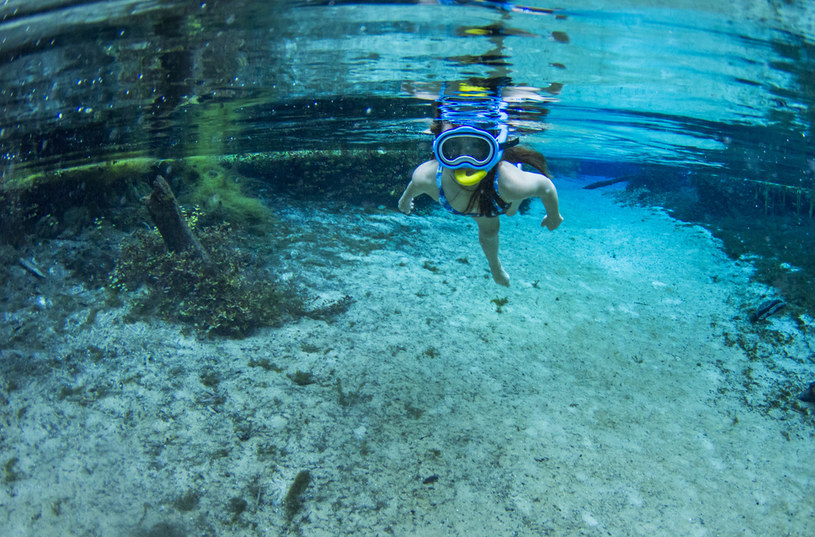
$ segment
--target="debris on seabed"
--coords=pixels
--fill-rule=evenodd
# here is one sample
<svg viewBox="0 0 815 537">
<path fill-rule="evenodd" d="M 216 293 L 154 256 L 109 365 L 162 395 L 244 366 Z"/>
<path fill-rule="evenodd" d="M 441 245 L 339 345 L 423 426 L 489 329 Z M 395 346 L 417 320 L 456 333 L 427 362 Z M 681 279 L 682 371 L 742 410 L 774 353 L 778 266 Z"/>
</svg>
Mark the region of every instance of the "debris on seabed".
<svg viewBox="0 0 815 537">
<path fill-rule="evenodd" d="M 20 257 L 18 260 L 20 265 L 35 276 L 43 280 L 46 276 L 32 261 Z"/>
</svg>

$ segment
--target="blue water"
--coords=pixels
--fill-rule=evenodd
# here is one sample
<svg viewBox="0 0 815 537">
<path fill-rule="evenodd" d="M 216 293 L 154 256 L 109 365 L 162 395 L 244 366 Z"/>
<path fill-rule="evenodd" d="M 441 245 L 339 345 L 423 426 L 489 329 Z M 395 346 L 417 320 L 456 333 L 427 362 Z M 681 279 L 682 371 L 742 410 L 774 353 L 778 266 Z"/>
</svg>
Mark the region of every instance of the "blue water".
<svg viewBox="0 0 815 537">
<path fill-rule="evenodd" d="M 765 535 L 774 529 L 802 537 L 813 524 L 811 457 L 812 406 L 796 398 L 815 377 L 813 367 L 815 154 L 810 140 L 815 113 L 815 14 L 809 1 L 603 1 L 507 4 L 489 2 L 177 1 L 6 0 L 0 3 L 0 278 L 7 282 L 2 295 L 0 417 L 0 535 L 543 535 Z M 442 96 L 490 95 L 512 134 L 547 157 L 566 219 L 559 231 L 538 235 L 543 208 L 537 202 L 501 225 L 502 257 L 513 279 L 510 291 L 493 285 L 485 268 L 474 227 L 417 198 L 417 215 L 406 217 L 394 209 L 414 166 L 431 157 L 429 126 Z M 171 292 L 172 281 L 155 272 L 131 288 L 118 287 L 124 253 L 151 260 L 162 242 L 133 243 L 152 226 L 142 203 L 156 175 L 166 176 L 192 220 L 233 226 L 240 238 L 210 235 L 204 246 L 235 253 L 253 277 L 311 293 L 285 320 L 220 334 L 189 320 L 190 295 L 163 316 L 143 313 Z M 750 318 L 767 298 L 784 303 L 782 312 L 754 324 Z M 618 182 L 597 191 L 582 188 L 598 181 Z"/>
<path fill-rule="evenodd" d="M 815 271 L 802 243 L 789 250 L 789 233 L 805 241 L 812 223 L 813 156 L 810 143 L 813 102 L 812 15 L 807 2 L 746 2 L 720 7 L 701 2 L 562 3 L 550 12 L 508 11 L 480 1 L 445 7 L 434 2 L 116 2 L 101 5 L 54 1 L 3 3 L 0 78 L 0 171 L 6 183 L 34 172 L 129 158 L 159 159 L 344 148 L 380 151 L 429 150 L 427 130 L 438 96 L 463 84 L 487 87 L 504 101 L 511 129 L 548 158 L 556 174 L 630 177 L 634 186 L 665 193 L 659 201 L 681 217 L 727 231 L 720 234 L 734 257 L 750 252 Z M 761 221 L 800 229 L 772 229 L 769 247 Z M 390 191 L 401 189 L 401 179 L 390 176 Z M 379 203 L 391 204 L 396 200 L 373 195 Z M 530 8 L 552 8 L 541 2 L 531 2 Z M 338 182 L 360 179 L 340 176 Z"/>
</svg>

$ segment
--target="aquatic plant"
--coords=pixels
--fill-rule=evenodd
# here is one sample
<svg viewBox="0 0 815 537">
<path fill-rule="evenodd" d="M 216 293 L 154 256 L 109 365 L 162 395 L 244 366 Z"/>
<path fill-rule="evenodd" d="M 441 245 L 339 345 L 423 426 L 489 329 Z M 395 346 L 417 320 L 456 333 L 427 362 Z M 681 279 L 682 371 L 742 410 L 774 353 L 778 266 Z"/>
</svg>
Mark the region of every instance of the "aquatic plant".
<svg viewBox="0 0 815 537">
<path fill-rule="evenodd" d="M 431 359 L 434 359 L 440 356 L 440 353 L 435 347 L 431 346 L 424 350 L 423 355 Z"/>
<path fill-rule="evenodd" d="M 173 504 L 176 509 L 183 512 L 188 512 L 198 507 L 200 495 L 197 491 L 189 490 L 174 500 Z"/>
<path fill-rule="evenodd" d="M 338 394 L 338 401 L 341 406 L 351 406 L 364 399 L 369 399 L 361 396 L 361 391 L 366 382 L 362 381 L 354 391 L 344 392 L 341 381 L 338 377 L 336 380 L 336 390 Z"/>
<path fill-rule="evenodd" d="M 249 360 L 248 365 L 250 367 L 260 367 L 265 370 L 274 372 L 279 373 L 284 369 L 273 362 L 268 358 L 262 358 L 257 360 L 253 358 Z"/>
<path fill-rule="evenodd" d="M 168 252 L 158 232 L 142 230 L 136 232 L 123 242 L 120 255 L 109 281 L 111 289 L 127 293 L 133 299 L 133 314 L 139 316 L 157 315 L 167 320 L 185 323 L 206 334 L 242 337 L 259 327 L 273 325 L 281 321 L 290 311 L 299 311 L 300 301 L 294 293 L 268 278 L 247 253 L 240 248 L 238 239 L 229 226 L 223 225 L 199 230 L 199 238 L 210 257 L 210 263 L 205 263 L 190 252 Z"/>
<path fill-rule="evenodd" d="M 503 306 L 505 306 L 508 302 L 508 297 L 497 297 L 493 299 L 490 301 L 496 305 L 496 312 L 498 313 L 502 313 L 503 311 Z"/>
<path fill-rule="evenodd" d="M 298 370 L 293 374 L 288 375 L 291 380 L 298 386 L 305 386 L 313 384 L 317 381 L 316 380 L 311 372 L 306 372 Z"/>
<path fill-rule="evenodd" d="M 425 260 L 422 266 L 422 268 L 423 268 L 433 273 L 439 273 L 440 271 L 439 267 L 435 264 L 429 260 Z"/>
</svg>

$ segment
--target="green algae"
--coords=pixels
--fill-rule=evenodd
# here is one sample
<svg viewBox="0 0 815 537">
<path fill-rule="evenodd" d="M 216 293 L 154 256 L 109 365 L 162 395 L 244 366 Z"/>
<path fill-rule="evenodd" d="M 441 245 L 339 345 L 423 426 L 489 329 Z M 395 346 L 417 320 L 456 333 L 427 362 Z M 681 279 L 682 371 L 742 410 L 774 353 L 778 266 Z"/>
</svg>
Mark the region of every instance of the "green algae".
<svg viewBox="0 0 815 537">
<path fill-rule="evenodd" d="M 129 157 L 118 159 L 111 159 L 101 162 L 79 165 L 56 169 L 31 170 L 30 173 L 21 172 L 4 176 L 1 190 L 7 192 L 33 190 L 44 186 L 51 187 L 56 184 L 66 183 L 76 185 L 89 181 L 110 184 L 123 182 L 149 173 L 156 163 L 156 159 L 144 157 Z"/>
<path fill-rule="evenodd" d="M 181 199 L 202 208 L 213 221 L 223 220 L 228 221 L 235 225 L 256 225 L 265 223 L 270 221 L 272 217 L 271 211 L 257 198 L 248 194 L 244 185 L 245 179 L 219 165 L 211 159 L 205 158 L 187 159 L 188 173 L 191 184 L 191 191 Z"/>
</svg>

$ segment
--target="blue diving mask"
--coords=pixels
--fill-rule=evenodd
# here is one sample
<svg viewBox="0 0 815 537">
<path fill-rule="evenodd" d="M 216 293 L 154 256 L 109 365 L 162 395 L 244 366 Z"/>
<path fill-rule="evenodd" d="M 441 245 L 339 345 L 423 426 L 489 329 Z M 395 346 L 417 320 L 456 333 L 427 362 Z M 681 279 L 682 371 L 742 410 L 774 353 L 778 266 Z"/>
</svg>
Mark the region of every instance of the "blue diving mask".
<svg viewBox="0 0 815 537">
<path fill-rule="evenodd" d="M 434 140 L 433 147 L 434 154 L 439 163 L 446 168 L 455 169 L 467 168 L 473 170 L 490 170 L 501 160 L 504 149 L 518 144 L 519 140 L 515 138 L 507 143 L 507 127 L 503 126 L 497 138 L 487 131 L 469 126 L 460 126 L 443 132 Z"/>
</svg>

